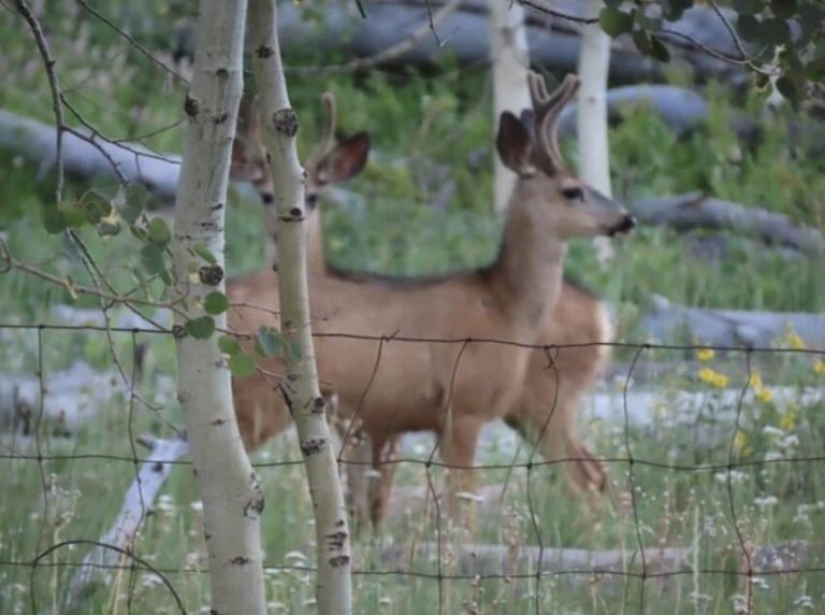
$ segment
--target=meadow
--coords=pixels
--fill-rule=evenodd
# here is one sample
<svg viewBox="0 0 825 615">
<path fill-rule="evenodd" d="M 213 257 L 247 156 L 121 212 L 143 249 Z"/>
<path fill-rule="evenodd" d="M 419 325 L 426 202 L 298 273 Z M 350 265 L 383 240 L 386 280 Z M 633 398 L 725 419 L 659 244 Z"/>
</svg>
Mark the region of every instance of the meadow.
<svg viewBox="0 0 825 615">
<path fill-rule="evenodd" d="M 479 572 L 461 553 L 462 535 L 427 516 L 420 498 L 402 507 L 381 540 L 365 535 L 356 541 L 355 612 L 402 613 L 671 613 L 738 614 L 749 599 L 759 613 L 823 612 L 825 601 L 821 538 L 825 533 L 825 403 L 801 404 L 802 394 L 825 385 L 825 356 L 800 352 L 754 358 L 748 353 L 654 349 L 640 353 L 633 345 L 616 349 L 616 371 L 597 392 L 620 402 L 614 419 L 594 415 L 595 396 L 583 408 L 580 427 L 590 447 L 607 460 L 612 492 L 601 511 L 586 513 L 565 487 L 560 463 L 547 464 L 499 424 L 486 432 L 478 479 L 488 485 L 508 483 L 504 498 L 485 505 L 475 542 L 503 545 L 513 567 L 518 550 L 539 547 L 624 552 L 616 568 L 595 573 L 587 566 L 538 574 L 532 568 Z M 184 425 L 174 394 L 174 349 L 171 337 L 37 327 L 53 320 L 51 308 L 58 303 L 93 309 L 100 303 L 17 268 L 0 275 L 0 356 L 6 375 L 57 373 L 80 358 L 102 372 L 113 368 L 112 347 L 130 374 L 134 344 L 147 341 L 151 348 L 137 391 L 161 408 L 150 412 L 130 396 L 116 395 L 72 438 L 55 437 L 45 428 L 26 438 L 4 434 L 0 460 L 0 613 L 63 613 L 69 583 L 89 545 L 112 524 L 142 455 L 133 438 L 147 430 L 168 438 Z M 366 171 L 346 187 L 370 205 L 325 209 L 324 224 L 328 257 L 340 267 L 413 275 L 481 265 L 494 256 L 501 221 L 491 213 L 493 133 L 489 74 L 482 68 L 458 69 L 447 58 L 437 74 L 304 74 L 289 81 L 292 102 L 301 116 L 300 149 L 305 156 L 318 136 L 321 90 L 335 92 L 342 131 L 371 130 L 375 150 Z M 703 189 L 718 197 L 781 212 L 820 229 L 824 227 L 825 160 L 790 149 L 783 121 L 767 122 L 764 140 L 753 150 L 738 142 L 727 121 L 735 106 L 720 83 L 706 88 L 713 110 L 707 129 L 680 140 L 654 115 L 640 111 L 610 131 L 613 195 L 626 201 Z M 643 228 L 618 245 L 615 259 L 601 268 L 588 242 L 572 245 L 568 272 L 617 306 L 621 337 L 634 344 L 645 342 L 633 329 L 653 294 L 695 307 L 814 312 L 825 310 L 822 263 L 802 256 L 791 259 L 753 242 L 732 240 L 732 249 L 711 260 L 691 254 L 691 238 L 663 228 Z M 57 19 L 52 29 L 64 89 L 79 118 L 92 118 L 101 134 L 177 153 L 183 136 L 181 91 L 109 33 L 82 23 L 74 30 Z M 253 456 L 266 500 L 262 529 L 270 613 L 302 612 L 314 599 L 312 508 L 294 434 L 289 431 Z M 190 613 L 209 603 L 201 504 L 188 466 L 176 466 L 140 533 L 133 553 L 164 576 Z M 82 285 L 91 283 L 85 268 L 62 238 L 44 230 L 42 211 L 54 198 L 54 169 L 40 169 L 13 152 L 0 150 L 0 220 L 5 251 L 19 261 Z M 53 124 L 47 84 L 31 45 L 7 15 L 0 17 L 0 34 L 13 42 L 0 60 L 0 108 Z M 76 613 L 181 612 L 160 576 L 126 558 Z M 229 276 L 262 267 L 261 205 L 233 189 L 227 215 L 227 265 Z M 127 233 L 107 238 L 88 228 L 81 235 L 112 287 L 122 291 L 142 282 L 139 243 Z M 429 463 L 432 439 L 422 436 L 407 439 L 397 482 L 401 489 L 441 484 L 441 468 Z M 768 567 L 756 557 L 772 545 L 793 545 L 799 561 L 787 574 L 748 574 Z M 647 422 L 629 420 L 637 386 L 657 399 Z M 388 557 L 391 546 L 410 548 L 439 540 L 444 544 L 438 556 Z M 106 181 L 68 179 L 67 197 L 83 200 Z M 637 359 L 663 366 L 656 376 L 631 385 Z M 680 390 L 699 393 L 690 422 L 674 399 Z M 454 196 L 444 208 L 429 208 L 444 181 L 455 182 Z M 657 567 L 654 560 L 666 546 L 683 549 L 679 560 Z M 741 106 L 756 117 L 762 111 L 756 91 Z M 776 344 L 802 351 L 802 342 L 790 332 Z M 294 52 L 295 64 L 319 61 L 306 51 Z M 781 385 L 799 394 L 779 403 L 776 390 Z M 562 144 L 575 168 L 575 142 Z M 732 405 L 725 391 L 742 391 Z"/>
</svg>

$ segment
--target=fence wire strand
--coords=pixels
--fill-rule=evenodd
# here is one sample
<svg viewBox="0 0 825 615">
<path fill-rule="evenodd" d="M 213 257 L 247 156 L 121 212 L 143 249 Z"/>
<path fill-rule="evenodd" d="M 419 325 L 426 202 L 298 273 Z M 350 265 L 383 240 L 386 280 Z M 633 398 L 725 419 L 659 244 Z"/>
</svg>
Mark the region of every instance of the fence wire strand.
<svg viewBox="0 0 825 615">
<path fill-rule="evenodd" d="M 634 350 L 621 387 L 621 454 L 596 455 L 599 463 L 613 475 L 604 497 L 612 501 L 613 513 L 596 517 L 601 525 L 613 524 L 621 547 L 574 551 L 547 528 L 547 479 L 542 470 L 592 461 L 584 455 L 572 456 L 564 449 L 548 459 L 541 439 L 554 436 L 558 448 L 567 444 L 554 433 L 554 417 L 560 401 L 560 350 L 576 346 L 532 346 L 497 340 L 415 340 L 393 335 L 392 343 L 458 344 L 446 394 L 446 427 L 451 430 L 451 401 L 461 358 L 475 344 L 506 344 L 542 352 L 547 358 L 546 376 L 552 379 L 553 397 L 532 441 L 519 439 L 501 462 L 477 459 L 471 470 L 476 474 L 504 472 L 496 514 L 519 514 L 514 505 L 527 504 L 519 537 L 509 544 L 477 543 L 444 519 L 445 505 L 437 474 L 450 468 L 436 457 L 445 444 L 437 437 L 428 454 L 409 455 L 396 450 L 391 458 L 378 460 L 394 474 L 397 467 L 424 469 L 424 504 L 413 512 L 424 517 L 410 536 L 394 535 L 395 543 L 355 541 L 355 579 L 414 579 L 436 585 L 439 612 L 452 612 L 459 601 L 471 612 L 483 612 L 484 582 L 529 583 L 530 611 L 543 614 L 559 594 L 558 579 L 586 577 L 593 588 L 618 578 L 625 612 L 631 612 L 628 600 L 635 587 L 638 613 L 656 612 L 656 604 L 672 579 L 719 576 L 736 580 L 736 613 L 754 613 L 758 580 L 825 572 L 816 557 L 815 535 L 760 537 L 752 512 L 742 508 L 738 472 L 764 472 L 784 465 L 799 468 L 803 489 L 806 471 L 825 462 L 825 456 L 797 454 L 742 460 L 741 436 L 747 428 L 748 394 L 756 392 L 754 357 L 794 353 L 809 359 L 825 356 L 825 351 L 802 348 L 741 348 L 645 343 L 612 345 Z M 41 508 L 34 544 L 26 549 L 23 528 L 0 526 L 0 540 L 13 548 L 0 551 L 0 572 L 9 578 L 15 569 L 28 569 L 28 601 L 32 613 L 43 612 L 42 578 L 48 577 L 56 596 L 68 594 L 78 570 L 94 570 L 114 576 L 124 596 L 127 612 L 137 612 L 142 575 L 151 574 L 173 598 L 177 610 L 187 612 L 179 588 L 189 574 L 202 575 L 208 567 L 201 557 L 182 566 L 170 566 L 142 553 L 141 532 L 161 505 L 144 497 L 140 469 L 149 460 L 174 467 L 192 464 L 184 459 L 155 460 L 140 448 L 140 423 L 153 414 L 138 407 L 140 381 L 153 380 L 153 374 L 141 374 L 137 351 L 145 335 L 160 333 L 157 329 L 45 324 L 34 325 L 0 324 L 0 330 L 27 330 L 36 332 L 36 376 L 39 398 L 28 426 L 33 451 L 20 447 L 21 434 L 9 433 L 0 451 L 0 461 L 9 464 L 3 474 L 11 487 L 24 464 L 35 464 L 39 476 Z M 743 355 L 745 381 L 732 405 L 733 417 L 726 439 L 727 460 L 709 459 L 686 463 L 674 457 L 647 458 L 636 450 L 644 436 L 634 424 L 634 376 L 644 355 L 661 351 L 692 353 L 702 350 Z M 126 336 L 134 357 L 124 398 L 125 442 L 104 442 L 118 433 L 83 436 L 89 425 L 71 424 L 72 452 L 58 452 L 53 442 L 59 435 L 52 426 L 48 365 L 44 358 L 48 334 L 60 333 Z M 666 473 L 665 483 L 670 485 L 678 474 L 724 476 L 725 504 L 736 546 L 698 557 L 699 544 L 671 544 L 673 537 L 659 531 L 642 515 L 646 476 L 652 471 Z M 100 542 L 100 534 L 76 536 L 78 529 L 94 534 L 98 526 L 73 527 L 73 537 L 63 537 L 73 507 L 83 507 L 85 503 L 69 503 L 71 492 L 95 468 L 104 468 L 99 478 L 114 473 L 120 464 L 132 464 L 128 476 L 139 485 L 139 531 L 123 545 Z M 270 546 L 265 568 L 270 574 L 313 575 L 316 567 L 305 562 L 284 564 Z M 266 485 L 267 474 L 302 465 L 301 459 L 268 460 L 264 455 L 252 464 Z M 356 336 L 377 343 L 376 361 L 357 409 L 359 414 L 380 366 L 386 337 Z M 341 466 L 373 466 L 372 460 L 344 458 L 348 438 L 355 435 L 350 422 L 337 457 Z M 683 502 L 684 510 L 699 518 L 714 511 L 710 504 L 702 505 L 693 495 Z M 108 524 L 123 493 L 113 480 L 103 523 Z M 118 554 L 112 561 L 81 561 L 80 554 L 92 548 Z M 0 408 L 6 432 L 17 429 L 17 408 Z M 669 528 L 671 501 L 680 494 L 667 492 L 661 520 Z M 564 515 L 578 515 L 579 499 L 559 506 Z M 706 408 L 694 417 L 694 444 L 703 438 L 698 434 Z M 168 418 L 153 417 L 149 427 L 167 431 Z M 119 418 L 109 407 L 98 419 L 109 425 Z M 525 501 L 521 503 L 516 476 L 523 471 Z M 501 596 L 519 599 L 514 585 L 510 590 L 498 589 Z M 126 447 L 129 454 L 109 454 L 105 449 Z M 470 503 L 480 518 L 485 514 L 482 503 Z M 737 565 L 713 565 L 734 558 Z M 575 565 L 561 567 L 565 556 Z M 404 488 L 396 481 L 394 493 Z M 587 559 L 600 565 L 582 565 Z M 465 589 L 450 583 L 467 583 Z"/>
</svg>

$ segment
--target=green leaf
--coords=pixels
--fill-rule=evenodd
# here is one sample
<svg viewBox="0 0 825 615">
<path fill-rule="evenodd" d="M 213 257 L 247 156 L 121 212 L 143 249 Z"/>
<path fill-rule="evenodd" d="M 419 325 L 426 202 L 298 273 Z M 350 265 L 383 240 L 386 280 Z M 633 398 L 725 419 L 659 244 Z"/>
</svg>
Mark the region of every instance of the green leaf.
<svg viewBox="0 0 825 615">
<path fill-rule="evenodd" d="M 147 226 L 148 236 L 149 241 L 158 246 L 165 247 L 171 239 L 171 232 L 167 224 L 163 219 L 158 217 L 151 220 Z"/>
<path fill-rule="evenodd" d="M 217 315 L 226 311 L 229 307 L 229 301 L 225 294 L 219 291 L 212 291 L 204 298 L 204 310 L 211 315 Z"/>
<path fill-rule="evenodd" d="M 118 222 L 111 223 L 109 222 L 103 222 L 98 225 L 97 229 L 99 236 L 103 238 L 111 237 L 119 235 L 122 230 L 122 225 Z"/>
<path fill-rule="evenodd" d="M 631 31 L 634 23 L 634 17 L 633 12 L 629 13 L 623 12 L 613 7 L 607 6 L 599 13 L 599 22 L 603 31 L 612 37 L 616 37 L 624 33 Z"/>
<path fill-rule="evenodd" d="M 216 264 L 217 260 L 208 248 L 203 244 L 198 244 L 192 247 L 192 252 L 197 256 L 198 256 L 208 263 L 211 264 Z"/>
<path fill-rule="evenodd" d="M 740 16 L 745 15 L 753 15 L 761 13 L 765 6 L 763 0 L 733 0 L 732 7 Z"/>
<path fill-rule="evenodd" d="M 769 76 L 763 73 L 757 73 L 755 76 L 755 86 L 757 90 L 762 90 L 769 86 L 770 82 Z"/>
<path fill-rule="evenodd" d="M 682 16 L 685 10 L 691 7 L 693 3 L 693 0 L 663 0 L 662 3 L 663 15 L 666 20 L 671 22 L 679 20 Z"/>
<path fill-rule="evenodd" d="M 228 362 L 228 363 L 231 374 L 235 377 L 240 378 L 245 378 L 254 374 L 256 370 L 255 362 L 249 355 L 242 353 L 231 355 Z"/>
<path fill-rule="evenodd" d="M 185 331 L 191 336 L 196 339 L 209 339 L 215 330 L 215 324 L 214 319 L 210 316 L 203 316 L 188 321 L 185 325 Z"/>
<path fill-rule="evenodd" d="M 799 97 L 799 91 L 793 80 L 789 76 L 785 75 L 777 79 L 775 86 L 781 95 L 787 99 L 794 109 L 798 109 Z"/>
<path fill-rule="evenodd" d="M 124 190 L 124 195 L 125 203 L 119 211 L 124 220 L 130 224 L 134 224 L 143 212 L 149 195 L 147 189 L 141 184 L 137 183 L 133 183 L 126 186 Z"/>
<path fill-rule="evenodd" d="M 650 56 L 664 63 L 669 63 L 671 58 L 669 50 L 659 38 L 655 36 L 651 36 L 650 43 L 651 41 Z"/>
<path fill-rule="evenodd" d="M 790 42 L 791 38 L 790 28 L 785 20 L 779 19 L 767 19 L 762 22 L 760 26 L 760 41 L 767 44 L 778 45 Z"/>
<path fill-rule="evenodd" d="M 796 0 L 771 0 L 770 4 L 771 10 L 775 17 L 785 20 L 794 17 L 797 11 L 797 4 Z"/>
<path fill-rule="evenodd" d="M 144 228 L 132 225 L 129 226 L 131 232 L 133 236 L 143 243 L 147 241 L 148 237 L 148 233 Z"/>
<path fill-rule="evenodd" d="M 761 33 L 761 24 L 756 18 L 751 15 L 741 15 L 737 21 L 737 29 L 742 38 L 751 42 L 756 42 L 760 41 Z"/>
<path fill-rule="evenodd" d="M 57 206 L 63 217 L 66 227 L 78 229 L 89 225 L 90 220 L 85 211 L 84 207 L 78 202 L 69 202 L 67 203 L 62 203 Z"/>
<path fill-rule="evenodd" d="M 652 40 L 650 34 L 643 30 L 634 30 L 632 36 L 633 40 L 636 47 L 642 55 L 651 56 L 652 46 Z"/>
<path fill-rule="evenodd" d="M 222 335 L 217 339 L 219 351 L 231 356 L 237 354 L 242 350 L 239 342 L 235 337 L 228 335 Z"/>
<path fill-rule="evenodd" d="M 162 249 L 153 244 L 146 244 L 140 251 L 141 262 L 147 272 L 151 275 L 158 275 L 166 270 L 166 265 Z"/>
<path fill-rule="evenodd" d="M 281 356 L 283 349 L 283 338 L 280 332 L 273 327 L 260 326 L 256 340 L 256 351 L 265 356 Z"/>
<path fill-rule="evenodd" d="M 825 58 L 817 58 L 809 63 L 805 69 L 805 75 L 808 80 L 815 82 L 825 80 Z"/>
<path fill-rule="evenodd" d="M 111 201 L 102 198 L 93 192 L 86 197 L 82 203 L 82 208 L 89 222 L 93 225 L 99 224 L 101 220 L 110 216 L 112 212 L 113 208 Z"/>
<path fill-rule="evenodd" d="M 47 233 L 52 234 L 58 234 L 63 232 L 67 227 L 67 223 L 64 215 L 56 205 L 44 205 L 42 209 L 43 224 Z"/>
<path fill-rule="evenodd" d="M 114 200 L 118 194 L 121 184 L 117 177 L 108 173 L 100 173 L 92 177 L 90 182 L 91 188 L 100 197 L 109 201 Z"/>
</svg>

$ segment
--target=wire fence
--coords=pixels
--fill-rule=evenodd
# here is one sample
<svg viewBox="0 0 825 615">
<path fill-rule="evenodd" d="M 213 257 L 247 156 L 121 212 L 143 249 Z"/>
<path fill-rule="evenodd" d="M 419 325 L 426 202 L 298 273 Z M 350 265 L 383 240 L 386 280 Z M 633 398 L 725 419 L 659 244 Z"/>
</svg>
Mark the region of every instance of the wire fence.
<svg viewBox="0 0 825 615">
<path fill-rule="evenodd" d="M 552 424 L 553 409 L 546 414 L 548 432 L 562 429 L 561 451 L 543 457 L 536 434 L 524 439 L 491 420 L 473 468 L 479 496 L 462 498 L 477 520 L 469 533 L 445 520 L 444 465 L 427 435 L 410 436 L 390 460 L 396 475 L 385 530 L 378 539 L 361 536 L 353 544 L 357 600 L 411 613 L 437 604 L 439 612 L 590 612 L 710 612 L 726 604 L 728 613 L 801 612 L 822 603 L 817 587 L 825 568 L 820 541 L 825 517 L 825 484 L 821 481 L 825 422 L 819 417 L 824 397 L 825 352 L 795 345 L 791 348 L 739 348 L 690 345 L 614 344 L 614 373 L 575 408 L 586 437 L 580 437 L 572 424 Z M 147 369 L 147 348 L 174 341 L 156 330 L 85 325 L 12 325 L 0 325 L 7 357 L 25 354 L 7 334 L 24 335 L 35 349 L 1 380 L 4 496 L 0 509 L 0 571 L 3 612 L 66 612 L 102 590 L 105 605 L 120 601 L 131 612 L 145 612 L 146 601 L 175 605 L 174 613 L 201 601 L 193 590 L 208 570 L 202 538 L 202 514 L 187 466 L 185 443 L 167 458 L 158 443 L 180 440 L 185 428 L 173 404 L 174 388 L 161 382 L 171 373 L 160 359 Z M 313 599 L 313 535 L 306 523 L 312 516 L 299 454 L 287 436 L 278 436 L 253 458 L 268 504 L 263 514 L 265 563 L 273 604 L 288 610 Z M 583 466 L 605 470 L 604 490 L 575 495 L 558 476 Z M 108 336 L 90 360 L 116 369 L 75 369 L 84 354 L 78 340 L 104 336 Z M 536 347 L 548 360 L 547 374 L 557 372 L 565 347 Z M 426 340 L 460 345 L 508 343 L 494 340 Z M 344 469 L 368 462 L 339 458 Z M 102 372 L 104 380 L 83 379 Z"/>
</svg>

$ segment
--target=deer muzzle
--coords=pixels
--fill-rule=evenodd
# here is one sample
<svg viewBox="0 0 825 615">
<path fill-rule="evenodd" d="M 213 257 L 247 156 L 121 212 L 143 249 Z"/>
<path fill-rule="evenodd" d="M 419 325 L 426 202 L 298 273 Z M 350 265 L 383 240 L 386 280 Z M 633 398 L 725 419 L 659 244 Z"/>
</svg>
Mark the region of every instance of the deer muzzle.
<svg viewBox="0 0 825 615">
<path fill-rule="evenodd" d="M 636 226 L 637 222 L 636 218 L 631 214 L 627 214 L 614 226 L 609 229 L 607 233 L 609 237 L 614 237 L 621 234 L 627 234 Z"/>
</svg>

